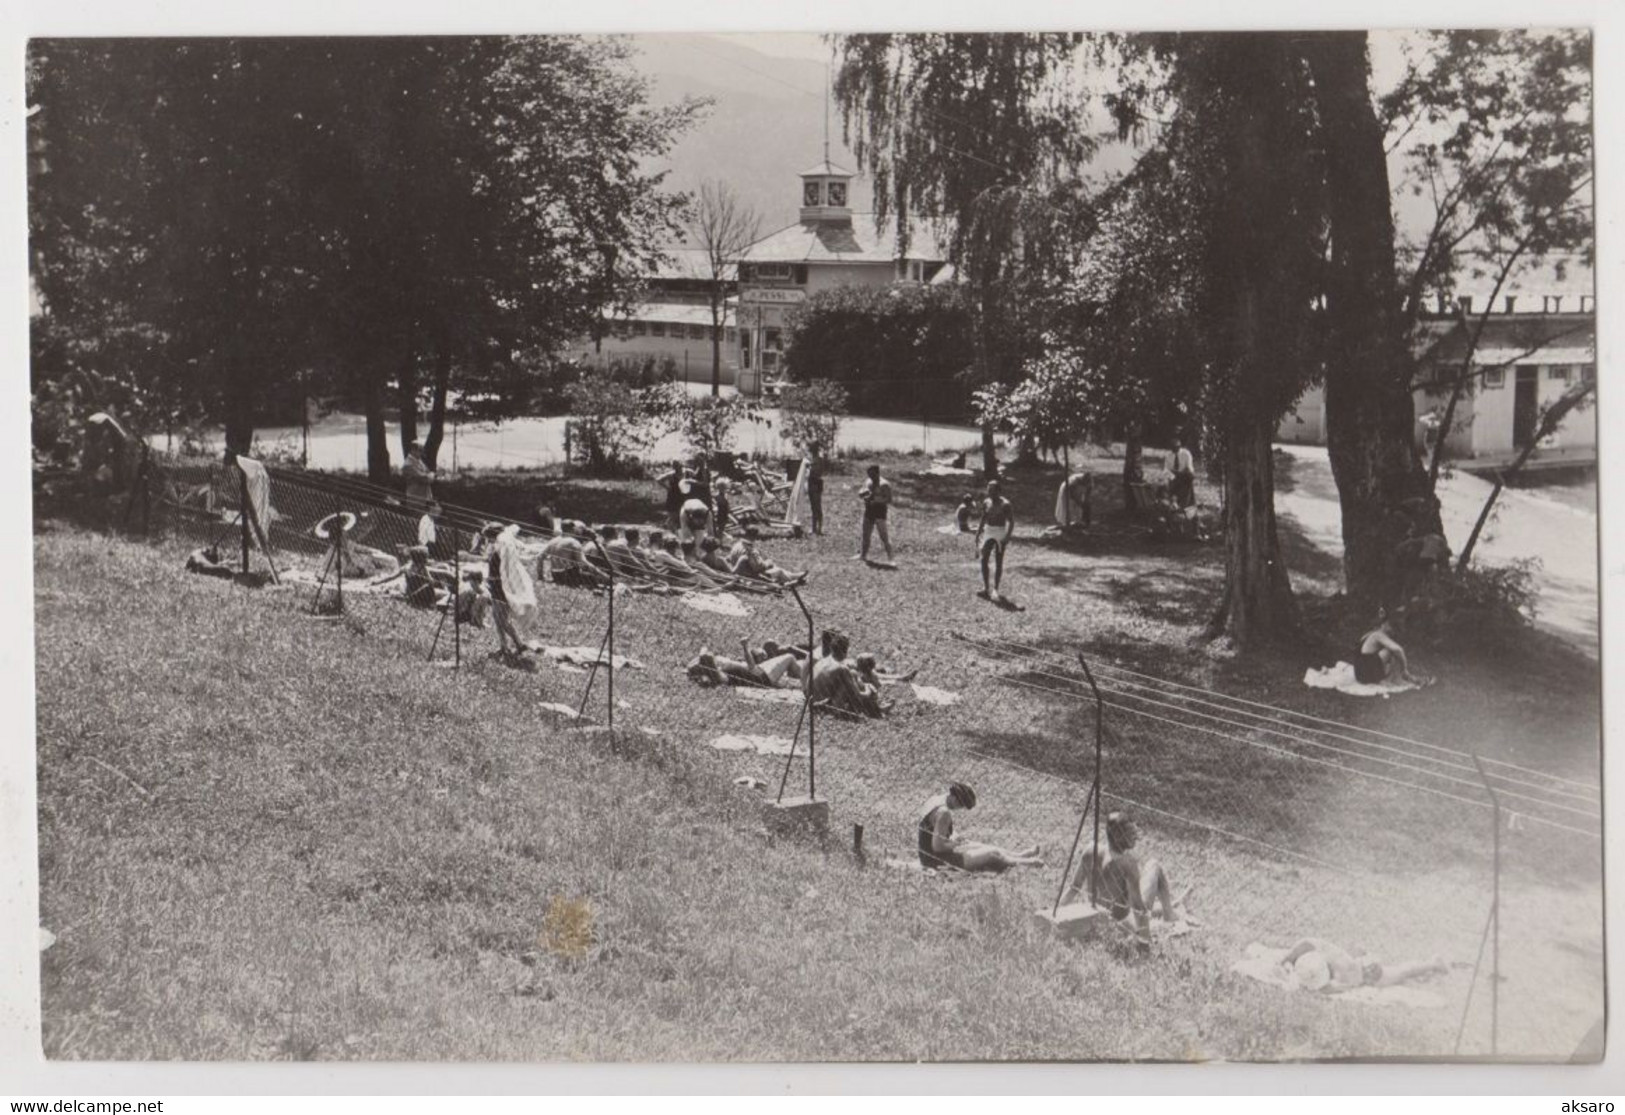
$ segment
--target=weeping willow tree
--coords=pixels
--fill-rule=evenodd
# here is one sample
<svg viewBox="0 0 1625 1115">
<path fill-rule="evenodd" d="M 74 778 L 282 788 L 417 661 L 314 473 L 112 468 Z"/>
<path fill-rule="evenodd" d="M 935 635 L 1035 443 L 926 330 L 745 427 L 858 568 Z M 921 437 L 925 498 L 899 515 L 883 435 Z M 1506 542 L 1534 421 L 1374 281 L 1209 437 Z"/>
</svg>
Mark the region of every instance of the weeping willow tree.
<svg viewBox="0 0 1625 1115">
<path fill-rule="evenodd" d="M 1029 327 L 1022 290 L 1020 221 L 991 216 L 988 206 L 1006 206 L 1011 191 L 1036 192 L 1077 172 L 1096 151 L 1096 139 L 1089 133 L 1082 36 L 1070 33 L 995 34 L 851 34 L 834 38 L 839 61 L 833 92 L 842 115 L 845 139 L 873 180 L 876 221 L 895 220 L 898 252 L 906 252 L 917 221 L 937 229 L 969 286 L 975 321 L 974 377 L 981 386 L 1016 380 L 1038 330 Z M 984 469 L 996 468 L 991 425 L 983 424 Z"/>
</svg>

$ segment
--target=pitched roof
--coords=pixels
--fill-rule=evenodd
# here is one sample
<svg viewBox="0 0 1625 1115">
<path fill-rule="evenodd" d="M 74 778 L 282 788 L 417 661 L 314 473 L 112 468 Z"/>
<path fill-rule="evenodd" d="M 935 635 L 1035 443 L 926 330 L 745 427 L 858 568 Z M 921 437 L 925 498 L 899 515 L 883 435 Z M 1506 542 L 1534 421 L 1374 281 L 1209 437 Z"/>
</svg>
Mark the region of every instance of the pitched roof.
<svg viewBox="0 0 1625 1115">
<path fill-rule="evenodd" d="M 712 278 L 708 253 L 702 248 L 685 248 L 666 248 L 664 254 L 665 258 L 649 273 L 648 278 L 655 280 L 694 280 L 710 282 Z M 730 263 L 724 267 L 723 281 L 732 282 L 736 277 L 735 265 Z"/>
<path fill-rule="evenodd" d="M 1474 366 L 1516 363 L 1545 364 L 1595 363 L 1595 319 L 1593 315 L 1573 313 L 1559 315 L 1498 313 L 1488 318 L 1473 354 Z M 1467 334 L 1458 321 L 1435 320 L 1421 323 L 1415 342 L 1415 350 L 1422 358 L 1445 364 L 1459 362 L 1466 353 Z"/>
<path fill-rule="evenodd" d="M 899 258 L 895 245 L 894 224 L 889 218 L 877 229 L 871 213 L 854 213 L 850 224 L 821 221 L 792 224 L 757 241 L 741 255 L 740 262 L 770 262 L 891 263 Z M 908 258 L 938 261 L 947 257 L 934 238 L 917 230 L 911 239 Z"/>
<path fill-rule="evenodd" d="M 813 167 L 801 172 L 799 176 L 805 177 L 817 175 L 830 176 L 839 176 L 854 177 L 853 172 L 840 167 L 826 159 Z"/>
</svg>

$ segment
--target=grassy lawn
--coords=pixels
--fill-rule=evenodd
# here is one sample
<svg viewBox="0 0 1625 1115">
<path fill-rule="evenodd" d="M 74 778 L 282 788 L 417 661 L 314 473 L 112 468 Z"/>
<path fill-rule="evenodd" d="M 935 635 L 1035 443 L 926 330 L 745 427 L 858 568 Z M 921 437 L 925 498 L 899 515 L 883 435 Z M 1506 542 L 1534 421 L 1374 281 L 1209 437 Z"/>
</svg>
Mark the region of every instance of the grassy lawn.
<svg viewBox="0 0 1625 1115">
<path fill-rule="evenodd" d="M 307 619 L 308 593 L 246 589 L 180 574 L 176 548 L 126 544 L 51 521 L 36 535 L 42 921 L 59 939 L 42 957 L 46 1051 L 64 1058 L 697 1059 L 1256 1058 L 1449 1054 L 1470 977 L 1460 969 L 1431 986 L 1448 1008 L 1417 1012 L 1286 995 L 1227 972 L 1245 944 L 1319 932 L 1394 960 L 1436 954 L 1471 962 L 1488 899 L 1488 814 L 1236 741 L 1113 711 L 1105 774 L 1109 806 L 1135 802 L 1148 853 L 1163 861 L 1205 926 L 1141 959 L 1116 941 L 1068 947 L 1032 929 L 1030 912 L 1051 901 L 1083 799 L 1093 715 L 1083 702 L 1030 688 L 1055 682 L 950 638 L 948 632 L 1088 653 L 1094 660 L 1594 781 L 1597 767 L 1596 667 L 1548 640 L 1435 649 L 1422 661 L 1441 684 L 1391 701 L 1359 701 L 1298 683 L 1319 650 L 1235 659 L 1210 656 L 1194 637 L 1222 582 L 1216 547 L 1152 544 L 1113 514 L 1082 549 L 1039 544 L 1057 481 L 1052 473 L 1017 474 L 1012 486 L 1020 524 L 1005 582 L 1024 614 L 980 602 L 970 540 L 938 533 L 966 483 L 895 457 L 897 573 L 855 563 L 857 462 L 829 483 L 829 536 L 766 546 L 783 565 L 813 570 L 807 598 L 817 620 L 963 699 L 947 709 L 917 701 L 904 686 L 884 724 L 818 723 L 818 791 L 832 802 L 832 839 L 824 846 L 766 838 L 749 778 L 777 787 L 784 760 L 708 748 L 724 732 L 790 737 L 798 710 L 689 686 L 680 668 L 702 644 L 732 652 L 741 636 L 805 637 L 794 602 L 748 598 L 749 618 L 707 614 L 659 597 L 618 599 L 618 649 L 645 666 L 616 676 L 620 740 L 567 728 L 543 705 L 579 702 L 584 676 L 548 666 L 516 671 L 486 658 L 495 638 L 482 631 L 458 673 L 425 663 L 433 623 L 393 601 L 355 596 L 346 622 Z M 1532 827 L 1510 836 L 1503 925 L 1502 1052 L 1567 1057 L 1601 1011 L 1600 875 L 1587 842 Z M 1052 867 L 993 879 L 939 880 L 885 866 L 908 853 L 917 805 L 951 777 L 972 782 L 982 801 L 963 829 L 1008 844 L 1043 843 Z M 582 519 L 651 520 L 659 511 L 653 484 L 548 481 L 555 507 Z M 546 586 L 534 631 L 550 643 L 597 645 L 604 599 Z M 541 490 L 538 479 L 506 475 L 449 484 L 442 498 L 527 514 Z M 1463 1052 L 1485 1048 L 1482 979 Z M 867 863 L 848 852 L 852 824 L 865 825 Z M 1330 575 L 1289 545 L 1295 574 Z M 806 762 L 796 759 L 789 786 L 805 789 Z"/>
</svg>

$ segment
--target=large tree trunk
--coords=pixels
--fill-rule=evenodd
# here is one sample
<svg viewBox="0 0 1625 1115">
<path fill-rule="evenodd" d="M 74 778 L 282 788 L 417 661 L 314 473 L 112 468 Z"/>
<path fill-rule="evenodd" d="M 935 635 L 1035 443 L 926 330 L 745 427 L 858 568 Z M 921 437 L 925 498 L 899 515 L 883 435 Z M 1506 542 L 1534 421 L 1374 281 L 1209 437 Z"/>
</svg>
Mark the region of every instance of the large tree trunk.
<svg viewBox="0 0 1625 1115">
<path fill-rule="evenodd" d="M 391 471 L 384 403 L 384 383 L 381 369 L 372 369 L 364 385 L 364 410 L 367 440 L 367 466 L 369 480 L 377 484 L 385 484 L 390 480 Z"/>
<path fill-rule="evenodd" d="M 1326 309 L 1329 335 L 1325 382 L 1328 452 L 1340 499 L 1347 589 L 1358 602 L 1378 603 L 1386 596 L 1390 555 L 1405 535 L 1407 517 L 1398 513 L 1407 501 L 1427 496 L 1426 476 L 1414 448 L 1415 418 L 1409 359 L 1396 276 L 1393 223 L 1383 131 L 1375 113 L 1368 88 L 1367 37 L 1364 31 L 1310 35 L 1305 50 L 1316 84 L 1322 131 L 1326 138 L 1327 190 L 1332 250 Z M 1424 526 L 1438 529 L 1438 505 L 1427 498 L 1419 506 Z"/>
<path fill-rule="evenodd" d="M 1125 432 L 1124 466 L 1122 475 L 1123 489 L 1123 506 L 1126 511 L 1137 512 L 1141 510 L 1137 487 L 1144 484 L 1143 449 L 1142 432 L 1138 423 L 1133 423 Z"/>
<path fill-rule="evenodd" d="M 1273 500 L 1273 422 L 1256 419 L 1234 421 L 1224 437 L 1223 468 L 1225 497 L 1223 510 L 1226 586 L 1224 597 L 1213 623 L 1213 634 L 1228 634 L 1239 645 L 1249 647 L 1285 640 L 1297 633 L 1297 613 L 1285 564 L 1281 559 Z"/>
<path fill-rule="evenodd" d="M 430 412 L 427 431 L 423 446 L 424 457 L 430 469 L 437 468 L 438 454 L 444 438 L 445 420 L 451 368 L 450 346 L 442 342 L 437 351 Z"/>
<path fill-rule="evenodd" d="M 399 437 L 403 459 L 409 447 L 418 440 L 418 426 L 417 377 L 415 356 L 409 351 L 403 357 L 398 374 Z"/>
</svg>

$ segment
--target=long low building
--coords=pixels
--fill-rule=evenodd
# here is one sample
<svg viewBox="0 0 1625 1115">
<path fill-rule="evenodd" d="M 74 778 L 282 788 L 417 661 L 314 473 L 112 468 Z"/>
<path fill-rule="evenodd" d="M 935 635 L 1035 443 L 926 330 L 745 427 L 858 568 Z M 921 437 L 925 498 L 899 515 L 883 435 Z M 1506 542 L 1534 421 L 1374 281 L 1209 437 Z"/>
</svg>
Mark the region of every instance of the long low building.
<svg viewBox="0 0 1625 1115">
<path fill-rule="evenodd" d="M 642 299 L 627 313 L 606 312 L 603 335 L 596 339 L 581 339 L 569 348 L 569 355 L 589 364 L 605 364 L 617 360 L 670 360 L 681 378 L 691 382 L 710 383 L 712 372 L 712 324 L 709 296 L 712 281 L 706 253 L 698 249 L 669 249 L 667 262 L 648 277 Z M 725 294 L 722 331 L 721 383 L 732 386 L 737 380 L 739 339 L 736 329 L 736 268 L 730 265 L 723 279 Z"/>
<path fill-rule="evenodd" d="M 1595 309 L 1588 271 L 1559 288 L 1501 295 L 1484 317 L 1484 296 L 1462 295 L 1457 306 L 1438 305 L 1424 317 L 1413 343 L 1418 366 L 1414 393 L 1419 447 L 1428 449 L 1443 435 L 1447 458 L 1486 468 L 1509 462 L 1533 441 L 1542 412 L 1572 387 L 1596 377 Z M 1555 432 L 1540 440 L 1529 461 L 1534 467 L 1596 462 L 1597 428 L 1595 407 L 1586 405 L 1569 414 Z M 1285 442 L 1326 444 L 1326 420 L 1323 388 L 1312 387 L 1280 422 L 1276 437 Z M 1484 325 L 1473 353 L 1468 386 L 1459 399 L 1448 431 L 1439 429 L 1467 353 L 1469 337 L 1482 315 Z"/>
</svg>

